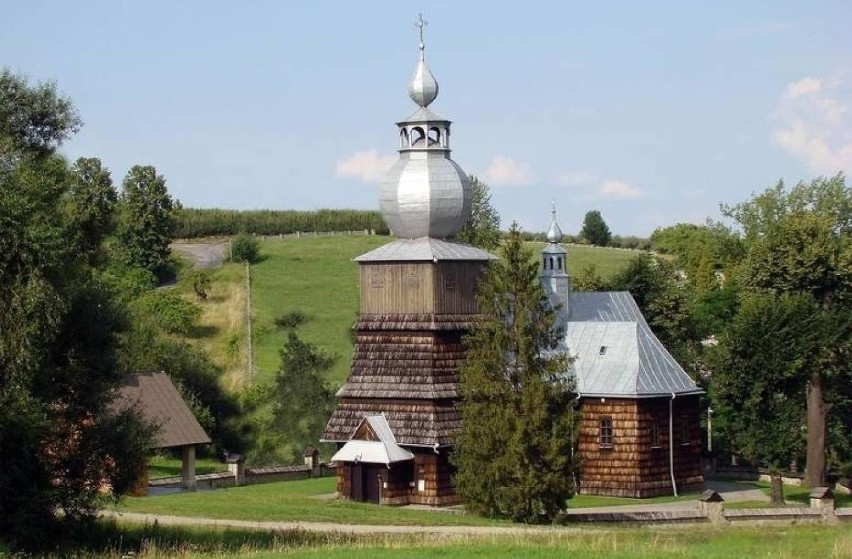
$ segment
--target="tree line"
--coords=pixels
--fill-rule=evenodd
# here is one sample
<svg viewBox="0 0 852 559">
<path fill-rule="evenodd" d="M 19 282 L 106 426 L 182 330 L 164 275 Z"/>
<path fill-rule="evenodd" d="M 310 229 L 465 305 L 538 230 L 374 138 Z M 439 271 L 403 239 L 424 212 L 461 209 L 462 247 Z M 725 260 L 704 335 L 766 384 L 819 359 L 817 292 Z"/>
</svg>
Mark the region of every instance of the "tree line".
<svg viewBox="0 0 852 559">
<path fill-rule="evenodd" d="M 312 232 L 372 231 L 378 234 L 388 234 L 388 230 L 378 211 L 342 209 L 322 209 L 314 211 L 280 210 L 244 210 L 181 208 L 175 213 L 172 234 L 174 238 L 197 238 L 215 236 L 228 236 L 243 233 L 258 235 L 272 235 Z"/>
</svg>

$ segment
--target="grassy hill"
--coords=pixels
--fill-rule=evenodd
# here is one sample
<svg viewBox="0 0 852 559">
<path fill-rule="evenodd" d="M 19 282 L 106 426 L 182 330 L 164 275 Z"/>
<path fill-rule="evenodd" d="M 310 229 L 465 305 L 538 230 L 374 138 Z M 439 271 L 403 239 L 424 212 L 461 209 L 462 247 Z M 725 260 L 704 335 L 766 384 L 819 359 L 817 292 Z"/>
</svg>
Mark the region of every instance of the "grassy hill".
<svg viewBox="0 0 852 559">
<path fill-rule="evenodd" d="M 346 380 L 352 352 L 351 327 L 357 315 L 359 304 L 358 269 L 352 258 L 392 241 L 388 236 L 337 235 L 263 240 L 260 246 L 262 260 L 251 267 L 255 381 L 263 382 L 271 379 L 280 364 L 279 352 L 287 333 L 275 326 L 275 319 L 291 311 L 301 311 L 308 319 L 299 329 L 299 336 L 338 357 L 328 377 L 336 387 Z M 204 346 L 211 358 L 224 370 L 223 381 L 226 387 L 235 388 L 250 381 L 246 373 L 247 357 L 245 270 L 241 264 L 225 264 L 211 271 L 213 283 L 207 302 L 201 304 L 203 312 L 196 342 Z M 588 264 L 593 264 L 605 279 L 623 268 L 638 252 L 622 249 L 602 248 L 568 244 L 568 266 L 570 274 L 576 274 Z M 531 243 L 536 259 L 544 243 Z M 183 284 L 182 288 L 187 297 L 192 297 L 191 287 Z"/>
</svg>

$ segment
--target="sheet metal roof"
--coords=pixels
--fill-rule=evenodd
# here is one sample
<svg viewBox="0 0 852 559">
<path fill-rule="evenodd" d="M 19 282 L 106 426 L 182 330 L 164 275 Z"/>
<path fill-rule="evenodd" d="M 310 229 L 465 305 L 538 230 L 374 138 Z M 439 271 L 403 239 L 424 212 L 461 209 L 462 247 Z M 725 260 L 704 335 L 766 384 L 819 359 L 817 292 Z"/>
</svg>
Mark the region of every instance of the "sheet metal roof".
<svg viewBox="0 0 852 559">
<path fill-rule="evenodd" d="M 397 445 L 396 440 L 384 415 L 370 415 L 365 417 L 362 423 L 366 421 L 379 440 L 375 441 L 356 440 L 351 439 L 332 457 L 332 461 L 345 461 L 389 464 L 413 459 L 413 453 Z"/>
<path fill-rule="evenodd" d="M 694 394 L 703 392 L 675 360 L 653 333 L 629 292 L 572 293 L 568 301 L 568 317 L 565 327 L 565 348 L 570 356 L 576 357 L 569 370 L 576 378 L 578 392 L 581 396 L 642 397 Z"/>
<path fill-rule="evenodd" d="M 116 407 L 137 407 L 144 418 L 159 426 L 152 448 L 168 448 L 211 443 L 211 440 L 188 407 L 165 372 L 148 372 L 127 375 L 118 391 Z"/>
<path fill-rule="evenodd" d="M 460 242 L 424 237 L 412 240 L 402 239 L 390 243 L 355 258 L 356 262 L 428 261 L 444 261 L 448 260 L 465 261 L 479 261 L 496 260 L 497 257 L 481 249 Z"/>
</svg>

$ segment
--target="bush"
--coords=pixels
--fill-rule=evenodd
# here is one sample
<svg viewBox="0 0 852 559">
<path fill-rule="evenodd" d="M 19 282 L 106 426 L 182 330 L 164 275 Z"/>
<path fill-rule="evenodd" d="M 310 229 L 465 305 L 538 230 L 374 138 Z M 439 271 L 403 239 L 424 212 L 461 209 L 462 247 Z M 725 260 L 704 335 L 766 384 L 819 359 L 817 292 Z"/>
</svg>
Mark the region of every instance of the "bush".
<svg viewBox="0 0 852 559">
<path fill-rule="evenodd" d="M 292 330 L 297 328 L 307 321 L 307 316 L 303 311 L 295 310 L 284 314 L 275 319 L 274 323 L 279 328 L 287 330 Z"/>
<path fill-rule="evenodd" d="M 231 260 L 235 262 L 244 262 L 253 263 L 257 261 L 259 257 L 259 246 L 258 241 L 252 236 L 244 233 L 238 235 L 231 240 Z"/>
<path fill-rule="evenodd" d="M 150 291 L 133 302 L 131 306 L 137 317 L 143 320 L 151 320 L 167 332 L 181 334 L 189 334 L 196 325 L 201 313 L 200 309 L 194 304 L 169 291 Z"/>
</svg>

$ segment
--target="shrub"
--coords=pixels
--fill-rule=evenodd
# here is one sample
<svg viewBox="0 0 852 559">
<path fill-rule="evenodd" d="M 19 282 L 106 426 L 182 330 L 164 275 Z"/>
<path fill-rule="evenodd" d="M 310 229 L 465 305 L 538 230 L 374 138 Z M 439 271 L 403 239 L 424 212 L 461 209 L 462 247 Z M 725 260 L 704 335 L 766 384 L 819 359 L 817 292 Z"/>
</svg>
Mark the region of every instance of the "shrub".
<svg viewBox="0 0 852 559">
<path fill-rule="evenodd" d="M 275 319 L 275 325 L 279 328 L 287 330 L 292 330 L 297 328 L 307 321 L 307 316 L 303 311 L 295 310 L 284 314 Z"/>
<path fill-rule="evenodd" d="M 235 262 L 244 262 L 253 263 L 257 261 L 259 257 L 259 246 L 258 242 L 253 236 L 243 233 L 233 238 L 231 242 L 231 260 Z"/>
</svg>

